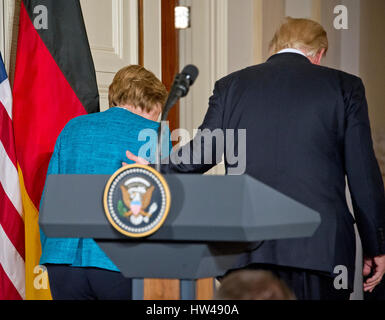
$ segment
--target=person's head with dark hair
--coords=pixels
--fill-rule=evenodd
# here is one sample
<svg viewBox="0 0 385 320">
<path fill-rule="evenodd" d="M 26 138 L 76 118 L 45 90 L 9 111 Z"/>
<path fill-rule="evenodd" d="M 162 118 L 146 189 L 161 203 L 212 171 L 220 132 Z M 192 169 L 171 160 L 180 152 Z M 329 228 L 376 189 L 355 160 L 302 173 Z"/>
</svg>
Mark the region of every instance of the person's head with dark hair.
<svg viewBox="0 0 385 320">
<path fill-rule="evenodd" d="M 215 299 L 218 300 L 295 300 L 295 296 L 283 281 L 274 276 L 271 272 L 252 270 L 241 270 L 233 272 L 224 278 L 219 289 L 216 294 Z"/>
</svg>

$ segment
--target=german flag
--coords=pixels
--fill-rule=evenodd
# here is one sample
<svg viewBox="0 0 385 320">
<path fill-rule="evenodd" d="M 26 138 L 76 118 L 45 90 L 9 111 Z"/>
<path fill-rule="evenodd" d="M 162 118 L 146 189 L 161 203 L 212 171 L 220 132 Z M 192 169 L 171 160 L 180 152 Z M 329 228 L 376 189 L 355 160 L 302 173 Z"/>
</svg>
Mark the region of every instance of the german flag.
<svg viewBox="0 0 385 320">
<path fill-rule="evenodd" d="M 13 91 L 14 102 L 13 109 L 13 121 L 18 169 L 21 188 L 25 228 L 26 299 L 51 299 L 50 290 L 37 279 L 42 279 L 41 270 L 38 266 L 41 253 L 40 238 L 38 222 L 38 211 L 48 166 L 57 137 L 70 119 L 81 115 L 99 111 L 99 98 L 94 67 L 84 23 L 80 4 L 78 0 L 22 0 L 20 13 L 18 43 Z"/>
</svg>

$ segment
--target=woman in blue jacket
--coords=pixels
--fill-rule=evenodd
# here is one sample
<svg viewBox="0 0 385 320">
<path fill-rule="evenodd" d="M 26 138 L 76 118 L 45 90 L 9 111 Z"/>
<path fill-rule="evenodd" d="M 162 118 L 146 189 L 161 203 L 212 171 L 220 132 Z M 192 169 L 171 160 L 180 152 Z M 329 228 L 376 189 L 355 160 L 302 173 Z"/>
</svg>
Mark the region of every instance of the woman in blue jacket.
<svg viewBox="0 0 385 320">
<path fill-rule="evenodd" d="M 167 96 L 166 88 L 155 75 L 141 66 L 131 65 L 122 69 L 116 74 L 112 83 L 109 88 L 109 102 L 110 108 L 104 112 L 77 117 L 69 122 L 58 137 L 48 170 L 48 174 L 112 174 L 121 167 L 123 162 L 127 161 L 126 150 L 132 150 L 138 153 L 140 148 L 147 142 L 140 139 L 140 133 L 145 129 L 153 129 L 156 133 L 159 126 L 158 119 Z M 53 299 L 131 299 L 131 280 L 123 277 L 119 270 L 100 248 L 93 239 L 73 239 L 47 238 L 41 231 L 42 255 L 39 263 L 47 267 L 51 291 Z M 169 136 L 165 134 L 166 140 L 166 149 L 170 149 Z"/>
</svg>

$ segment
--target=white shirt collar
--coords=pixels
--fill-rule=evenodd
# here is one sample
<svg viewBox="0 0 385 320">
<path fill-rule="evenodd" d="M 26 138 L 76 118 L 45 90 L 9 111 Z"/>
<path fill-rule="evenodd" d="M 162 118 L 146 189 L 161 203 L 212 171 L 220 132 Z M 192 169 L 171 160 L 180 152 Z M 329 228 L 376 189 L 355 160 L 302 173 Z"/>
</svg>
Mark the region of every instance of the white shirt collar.
<svg viewBox="0 0 385 320">
<path fill-rule="evenodd" d="M 286 48 L 288 49 L 284 49 L 278 52 L 277 54 L 286 53 L 293 53 L 300 54 L 306 57 L 306 55 L 301 51 L 296 49 L 290 48 Z"/>
</svg>

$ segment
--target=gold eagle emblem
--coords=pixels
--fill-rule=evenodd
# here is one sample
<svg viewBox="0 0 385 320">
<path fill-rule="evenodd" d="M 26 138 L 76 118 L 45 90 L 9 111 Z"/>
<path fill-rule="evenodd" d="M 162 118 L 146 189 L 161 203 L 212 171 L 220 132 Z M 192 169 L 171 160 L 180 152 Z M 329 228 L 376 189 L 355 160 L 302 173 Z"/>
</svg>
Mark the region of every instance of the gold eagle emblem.
<svg viewBox="0 0 385 320">
<path fill-rule="evenodd" d="M 143 195 L 137 192 L 130 194 L 126 188 L 122 185 L 119 187 L 121 188 L 122 198 L 124 203 L 130 210 L 124 214 L 124 217 L 129 217 L 132 215 L 137 215 L 139 214 L 145 217 L 151 216 L 152 215 L 145 211 L 151 203 L 152 195 L 154 190 L 154 186 L 149 187 Z"/>
</svg>

